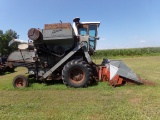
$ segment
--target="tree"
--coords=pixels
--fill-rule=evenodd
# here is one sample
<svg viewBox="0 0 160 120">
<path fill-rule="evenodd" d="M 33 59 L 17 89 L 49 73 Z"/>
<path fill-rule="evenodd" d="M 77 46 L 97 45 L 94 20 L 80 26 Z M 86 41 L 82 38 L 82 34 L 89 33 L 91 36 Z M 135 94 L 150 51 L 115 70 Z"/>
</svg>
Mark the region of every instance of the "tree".
<svg viewBox="0 0 160 120">
<path fill-rule="evenodd" d="M 0 55 L 2 56 L 6 55 L 4 56 L 7 56 L 12 52 L 17 49 L 17 46 L 15 45 L 11 47 L 8 46 L 9 41 L 13 39 L 14 37 L 16 40 L 17 36 L 17 33 L 14 31 L 10 29 L 8 30 L 7 30 L 4 34 L 2 30 L 0 30 Z"/>
<path fill-rule="evenodd" d="M 2 34 L 3 36 L 3 31 L 1 29 L 0 32 L 0 38 L 1 36 Z"/>
</svg>

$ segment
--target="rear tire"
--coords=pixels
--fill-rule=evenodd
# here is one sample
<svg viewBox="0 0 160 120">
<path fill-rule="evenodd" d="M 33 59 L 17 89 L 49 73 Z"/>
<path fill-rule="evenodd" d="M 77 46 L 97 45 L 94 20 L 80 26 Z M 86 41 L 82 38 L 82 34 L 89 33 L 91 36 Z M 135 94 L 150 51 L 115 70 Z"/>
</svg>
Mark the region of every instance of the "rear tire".
<svg viewBox="0 0 160 120">
<path fill-rule="evenodd" d="M 90 82 L 91 75 L 92 75 L 90 66 L 84 61 L 77 60 L 73 60 L 73 61 L 68 62 L 64 67 L 62 71 L 62 78 L 63 82 L 67 85 L 65 86 L 75 87 L 73 88 L 87 87 Z"/>
<path fill-rule="evenodd" d="M 13 87 L 16 88 L 23 88 L 28 87 L 28 78 L 26 76 L 22 75 L 17 75 L 13 80 Z"/>
</svg>

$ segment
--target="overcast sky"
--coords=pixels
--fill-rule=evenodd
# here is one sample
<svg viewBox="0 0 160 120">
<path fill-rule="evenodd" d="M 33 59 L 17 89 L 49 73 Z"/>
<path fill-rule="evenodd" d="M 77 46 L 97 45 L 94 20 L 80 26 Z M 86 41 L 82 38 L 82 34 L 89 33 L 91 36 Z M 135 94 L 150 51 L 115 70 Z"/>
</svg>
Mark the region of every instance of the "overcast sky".
<svg viewBox="0 0 160 120">
<path fill-rule="evenodd" d="M 53 23 L 57 23 L 61 20 L 63 22 L 72 22 L 74 17 L 81 17 L 81 22 L 94 21 L 100 21 L 101 23 L 99 30 L 99 35 L 100 39 L 98 42 L 97 49 L 106 49 L 125 48 L 148 47 L 160 46 L 160 0 L 1 0 L 0 5 L 0 29 L 4 31 L 11 29 L 15 30 L 21 38 L 19 39 L 28 40 L 27 33 L 30 28 L 43 28 L 45 24 Z"/>
</svg>

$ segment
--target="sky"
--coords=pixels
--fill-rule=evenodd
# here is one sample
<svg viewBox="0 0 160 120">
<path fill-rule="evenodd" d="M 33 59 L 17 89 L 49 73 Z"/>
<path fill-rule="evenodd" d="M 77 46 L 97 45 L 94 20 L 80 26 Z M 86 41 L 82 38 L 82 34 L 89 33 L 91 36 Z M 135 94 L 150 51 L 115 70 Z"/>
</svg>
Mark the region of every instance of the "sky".
<svg viewBox="0 0 160 120">
<path fill-rule="evenodd" d="M 98 35 L 101 39 L 97 41 L 97 49 L 109 49 L 126 48 L 149 47 L 160 47 L 160 0 L 1 0 L 0 5 L 0 30 L 3 30 L 4 32 L 9 29 L 16 31 L 19 36 L 19 39 L 28 40 L 27 33 L 30 28 L 39 28 L 43 29 L 45 24 L 55 23 L 59 23 L 60 21 L 73 23 L 73 19 L 80 16 L 81 22 L 96 21 L 100 21 L 101 23 L 99 29 Z"/>
</svg>

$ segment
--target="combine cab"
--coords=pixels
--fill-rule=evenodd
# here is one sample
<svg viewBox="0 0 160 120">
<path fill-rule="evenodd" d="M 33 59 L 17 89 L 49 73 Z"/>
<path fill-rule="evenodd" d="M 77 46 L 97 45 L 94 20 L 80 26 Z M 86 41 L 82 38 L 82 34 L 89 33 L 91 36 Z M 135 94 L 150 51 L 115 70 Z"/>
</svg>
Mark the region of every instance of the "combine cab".
<svg viewBox="0 0 160 120">
<path fill-rule="evenodd" d="M 63 80 L 63 83 L 67 86 L 78 88 L 81 87 L 85 87 L 89 85 L 93 80 L 100 81 L 108 81 L 112 86 L 116 86 L 124 84 L 127 82 L 131 82 L 141 84 L 141 82 L 135 73 L 128 68 L 122 61 L 111 61 L 107 59 L 103 60 L 101 65 L 97 65 L 92 61 L 90 56 L 94 54 L 96 47 L 97 40 L 99 39 L 98 34 L 98 27 L 100 26 L 100 22 L 80 22 L 80 18 L 74 18 L 72 27 L 70 23 L 67 23 L 45 24 L 44 29 L 40 29 L 32 28 L 28 31 L 28 38 L 34 42 L 30 43 L 23 43 L 18 46 L 19 50 L 14 52 L 10 54 L 7 61 L 12 62 L 15 67 L 22 66 L 27 67 L 28 71 L 28 77 L 35 77 L 36 80 L 46 81 L 47 80 Z M 28 86 L 28 78 L 23 75 L 19 75 L 14 78 L 13 82 L 13 86 L 17 88 L 26 87 Z"/>
</svg>

